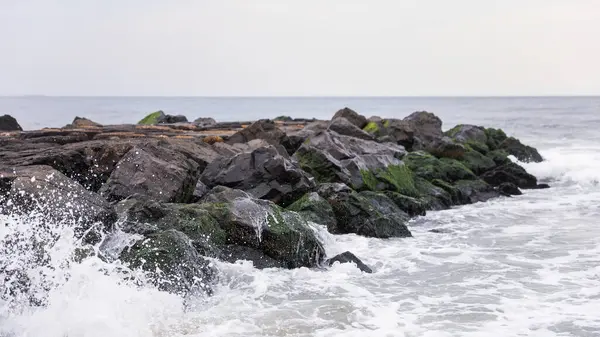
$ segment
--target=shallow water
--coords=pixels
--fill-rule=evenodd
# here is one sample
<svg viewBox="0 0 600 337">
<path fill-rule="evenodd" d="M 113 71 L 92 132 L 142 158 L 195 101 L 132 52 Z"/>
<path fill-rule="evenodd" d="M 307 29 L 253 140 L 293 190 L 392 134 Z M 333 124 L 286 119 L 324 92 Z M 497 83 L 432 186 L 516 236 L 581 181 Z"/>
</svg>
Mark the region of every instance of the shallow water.
<svg viewBox="0 0 600 337">
<path fill-rule="evenodd" d="M 330 256 L 349 249 L 374 269 L 374 274 L 363 274 L 351 265 L 334 265 L 329 271 L 255 269 L 248 263 L 229 264 L 214 261 L 223 275 L 213 297 L 187 300 L 126 281 L 117 265 L 105 263 L 95 258 L 68 265 L 61 263 L 77 245 L 69 236 L 68 230 L 55 227 L 59 243 L 48 248 L 55 268 L 44 272 L 45 277 L 39 291 L 48 295 L 48 305 L 42 308 L 8 307 L 0 301 L 0 335 L 61 337 L 124 336 L 600 336 L 600 184 L 599 99 L 588 98 L 550 99 L 468 101 L 459 98 L 453 106 L 451 98 L 430 103 L 445 121 L 445 129 L 460 121 L 500 127 L 538 148 L 547 161 L 537 164 L 524 164 L 528 170 L 554 187 L 547 190 L 527 191 L 522 195 L 431 213 L 410 223 L 414 238 L 383 240 L 348 235 L 336 236 L 320 231 Z M 10 234 L 42 235 L 34 220 L 2 217 L 0 243 L 5 243 Z M 25 252 L 1 251 L 0 261 L 28 265 L 32 274 L 41 271 Z M 397 111 L 413 104 L 404 102 L 402 106 L 388 106 L 389 111 Z M 372 104 L 378 108 L 392 103 L 385 101 Z"/>
</svg>

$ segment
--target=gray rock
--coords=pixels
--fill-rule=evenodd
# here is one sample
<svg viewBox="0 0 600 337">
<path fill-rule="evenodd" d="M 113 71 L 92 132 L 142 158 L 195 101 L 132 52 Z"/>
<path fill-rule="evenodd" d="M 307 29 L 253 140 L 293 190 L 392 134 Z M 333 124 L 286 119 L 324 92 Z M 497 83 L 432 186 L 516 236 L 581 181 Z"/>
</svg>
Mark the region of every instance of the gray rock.
<svg viewBox="0 0 600 337">
<path fill-rule="evenodd" d="M 97 241 L 97 234 L 109 228 L 116 220 L 116 213 L 109 203 L 97 194 L 89 191 L 80 185 L 49 166 L 29 166 L 27 167 L 18 167 L 8 170 L 0 168 L 0 203 L 5 202 L 5 211 L 9 211 L 35 217 L 40 215 L 40 220 L 55 223 L 59 222 L 72 224 L 79 236 L 94 226 L 95 230 L 88 234 L 86 241 Z M 96 227 L 97 223 L 101 224 L 100 228 Z"/>
<path fill-rule="evenodd" d="M 499 148 L 504 150 L 510 154 L 516 157 L 519 161 L 528 163 L 530 162 L 534 162 L 538 163 L 543 161 L 543 158 L 535 148 L 523 144 L 517 139 L 513 137 L 509 137 L 500 144 Z"/>
<path fill-rule="evenodd" d="M 335 113 L 332 119 L 335 119 L 339 117 L 342 117 L 346 119 L 351 123 L 358 127 L 360 129 L 364 128 L 367 124 L 368 122 L 366 118 L 362 115 L 359 114 L 351 109 L 350 109 L 346 107 Z"/>
<path fill-rule="evenodd" d="M 493 186 L 498 186 L 505 182 L 511 183 L 520 188 L 536 188 L 537 184 L 537 178 L 529 173 L 522 167 L 513 162 L 497 167 L 492 170 L 485 172 L 481 177 L 484 181 Z"/>
<path fill-rule="evenodd" d="M 414 132 L 414 136 L 420 140 L 422 149 L 426 149 L 433 143 L 443 137 L 442 128 L 442 122 L 440 118 L 431 113 L 424 111 L 415 112 L 404 118 L 404 121 L 408 122 Z"/>
<path fill-rule="evenodd" d="M 188 202 L 192 197 L 199 175 L 199 168 L 197 163 L 182 154 L 165 147 L 149 144 L 143 144 L 132 148 L 118 163 L 106 183 L 102 187 L 100 191 L 108 200 L 118 201 L 134 195 L 142 195 L 158 201 L 171 202 Z"/>
<path fill-rule="evenodd" d="M 216 124 L 216 120 L 212 118 L 208 117 L 201 117 L 194 120 L 193 124 L 195 124 L 200 127 L 204 127 L 211 126 Z"/>
<path fill-rule="evenodd" d="M 23 130 L 15 118 L 9 115 L 2 115 L 4 116 L 0 116 L 0 131 L 21 131 Z"/>
<path fill-rule="evenodd" d="M 310 192 L 295 202 L 291 205 L 287 207 L 287 210 L 297 212 L 306 220 L 328 227 L 335 226 L 336 218 L 330 204 L 316 192 Z"/>
<path fill-rule="evenodd" d="M 478 126 L 466 124 L 460 124 L 444 133 L 446 135 L 461 143 L 470 143 L 474 142 L 483 144 L 487 144 L 487 136 L 485 132 L 485 128 Z"/>
<path fill-rule="evenodd" d="M 257 198 L 269 200 L 285 206 L 290 204 L 315 187 L 314 181 L 294 163 L 277 152 L 276 148 L 272 146 L 256 148 L 250 152 L 243 152 L 232 157 L 223 157 L 208 165 L 201 177 L 201 181 L 210 188 L 220 185 L 243 190 Z"/>
<path fill-rule="evenodd" d="M 245 143 L 255 139 L 262 139 L 273 145 L 279 145 L 283 143 L 287 137 L 284 131 L 278 128 L 274 122 L 268 119 L 264 119 L 255 122 L 247 127 L 233 134 L 226 142 L 227 144 Z"/>
<path fill-rule="evenodd" d="M 332 120 L 329 126 L 329 129 L 338 133 L 338 134 L 368 140 L 374 140 L 374 136 L 366 132 L 359 128 L 343 117 L 337 117 Z"/>
<path fill-rule="evenodd" d="M 482 180 L 462 180 L 455 183 L 455 187 L 459 190 L 462 198 L 463 203 L 468 204 L 479 202 L 483 202 L 493 198 L 499 197 L 500 193 L 491 186 Z"/>
</svg>

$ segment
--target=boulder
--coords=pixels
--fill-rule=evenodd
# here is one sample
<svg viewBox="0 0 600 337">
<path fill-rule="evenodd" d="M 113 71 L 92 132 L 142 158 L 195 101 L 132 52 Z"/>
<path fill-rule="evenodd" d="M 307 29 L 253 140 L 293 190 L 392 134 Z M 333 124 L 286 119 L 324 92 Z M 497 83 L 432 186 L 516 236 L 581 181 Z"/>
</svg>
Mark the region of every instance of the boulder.
<svg viewBox="0 0 600 337">
<path fill-rule="evenodd" d="M 502 129 L 488 128 L 486 129 L 485 130 L 485 134 L 487 138 L 487 142 L 486 144 L 490 150 L 497 150 L 502 142 L 507 139 L 507 135 L 505 133 Z"/>
<path fill-rule="evenodd" d="M 217 123 L 215 119 L 214 118 L 206 117 L 201 117 L 194 120 L 193 123 L 194 124 L 200 127 L 206 127 L 215 125 Z"/>
<path fill-rule="evenodd" d="M 108 178 L 119 160 L 139 141 L 88 141 L 60 146 L 56 144 L 34 144 L 27 142 L 21 142 L 8 146 L 3 146 L 0 150 L 0 161 L 2 165 L 8 167 L 38 165 L 45 165 L 50 166 L 64 174 L 68 177 L 78 182 L 88 189 L 94 191 L 98 191 Z"/>
<path fill-rule="evenodd" d="M 413 128 L 408 121 L 397 119 L 382 119 L 378 117 L 371 117 L 367 125 L 362 129 L 365 131 L 375 136 L 381 142 L 393 142 L 403 146 L 408 150 L 411 151 L 415 143 L 414 132 Z"/>
<path fill-rule="evenodd" d="M 487 144 L 487 138 L 485 128 L 478 126 L 466 124 L 460 124 L 449 130 L 444 133 L 446 135 L 451 138 L 460 143 L 476 143 Z"/>
<path fill-rule="evenodd" d="M 230 144 L 245 143 L 255 139 L 262 139 L 273 145 L 280 145 L 286 140 L 287 136 L 284 131 L 278 128 L 276 124 L 270 120 L 264 119 L 255 122 L 243 129 L 230 136 L 226 143 Z"/>
<path fill-rule="evenodd" d="M 306 194 L 301 198 L 286 208 L 287 210 L 297 212 L 306 220 L 328 227 L 335 226 L 336 219 L 330 204 L 316 192 L 311 192 Z"/>
<path fill-rule="evenodd" d="M 421 199 L 425 206 L 429 210 L 440 210 L 447 209 L 456 204 L 452 195 L 447 191 L 443 188 L 439 187 L 424 179 L 416 176 L 415 180 L 415 186 L 421 197 Z"/>
<path fill-rule="evenodd" d="M 385 191 L 384 194 L 397 205 L 400 209 L 406 213 L 411 217 L 427 215 L 426 214 L 427 205 L 421 200 L 413 197 L 411 197 L 395 192 L 391 191 Z"/>
<path fill-rule="evenodd" d="M 333 234 L 345 234 L 354 233 L 362 236 L 380 238 L 403 237 L 408 237 L 412 236 L 405 224 L 408 220 L 408 216 L 403 212 L 388 198 L 381 194 L 375 196 L 367 195 L 366 196 L 355 192 L 342 192 L 329 197 L 328 200 L 336 217 L 336 224 L 331 224 L 328 228 L 329 232 Z"/>
<path fill-rule="evenodd" d="M 345 184 L 341 183 L 322 183 L 317 186 L 317 193 L 323 198 L 327 199 L 332 196 L 339 193 L 348 193 L 353 192 L 351 188 Z"/>
<path fill-rule="evenodd" d="M 347 120 L 354 125 L 360 129 L 364 128 L 367 124 L 368 123 L 366 117 L 365 117 L 361 115 L 349 108 L 345 107 L 335 113 L 332 119 L 335 119 L 341 117 L 345 118 Z"/>
<path fill-rule="evenodd" d="M 217 280 L 217 271 L 211 263 L 200 256 L 193 247 L 189 238 L 184 234 L 175 230 L 167 230 L 151 234 L 123 251 L 120 257 L 122 261 L 128 263 L 130 267 L 135 269 L 139 268 L 145 271 L 149 280 L 161 290 L 181 295 L 213 294 L 211 286 Z"/>
<path fill-rule="evenodd" d="M 148 115 L 138 122 L 137 124 L 144 125 L 167 124 L 183 123 L 187 123 L 188 121 L 186 117 L 182 115 L 173 115 L 165 114 L 161 109 Z"/>
<path fill-rule="evenodd" d="M 198 180 L 195 187 L 192 198 L 191 202 L 195 202 L 199 201 L 202 197 L 208 193 L 210 189 L 203 183 L 199 180 Z"/>
<path fill-rule="evenodd" d="M 451 138 L 445 136 L 431 142 L 426 150 L 433 155 L 439 158 L 443 158 L 460 159 L 465 155 L 466 150 L 465 146 L 462 145 L 453 141 Z"/>
<path fill-rule="evenodd" d="M 39 220 L 46 221 L 50 223 L 65 223 L 72 224 L 79 237 L 87 231 L 94 228 L 86 237 L 86 241 L 93 242 L 98 240 L 98 234 L 111 226 L 116 220 L 116 213 L 109 203 L 97 194 L 89 191 L 56 170 L 48 166 L 28 166 L 9 169 L 0 169 L 0 204 L 4 200 L 5 211 L 23 214 L 34 217 L 40 217 Z"/>
<path fill-rule="evenodd" d="M 414 137 L 418 138 L 421 144 L 420 148 L 424 149 L 428 148 L 432 143 L 443 137 L 442 126 L 442 122 L 440 118 L 429 112 L 423 111 L 415 112 L 403 119 L 411 126 L 414 133 Z"/>
<path fill-rule="evenodd" d="M 9 115 L 2 115 L 4 116 L 0 116 L 0 131 L 23 131 L 23 130 L 15 118 Z"/>
<path fill-rule="evenodd" d="M 494 162 L 495 166 L 500 166 L 511 163 L 512 161 L 508 158 L 509 154 L 505 151 L 503 150 L 494 150 L 487 153 L 486 156 L 489 158 Z"/>
<path fill-rule="evenodd" d="M 537 184 L 537 180 L 536 177 L 530 174 L 522 167 L 512 162 L 498 167 L 483 174 L 481 178 L 489 184 L 493 186 L 498 186 L 503 183 L 508 182 L 513 184 L 521 188 L 536 188 Z"/>
<path fill-rule="evenodd" d="M 423 151 L 417 151 L 409 153 L 405 158 L 404 161 L 406 165 L 416 176 L 424 179 L 430 181 L 437 179 L 450 182 L 467 179 L 474 179 L 476 178 L 475 174 L 459 161 L 453 159 L 445 158 L 439 159 Z"/>
<path fill-rule="evenodd" d="M 64 127 L 67 128 L 76 128 L 74 129 L 83 128 L 97 128 L 102 127 L 102 125 L 91 120 L 83 117 L 80 117 L 76 116 L 71 124 L 70 124 Z"/>
<path fill-rule="evenodd" d="M 474 173 L 477 175 L 480 175 L 494 168 L 497 164 L 494 159 L 479 152 L 473 149 L 468 149 L 464 154 L 460 160 L 462 164 L 463 164 Z"/>
<path fill-rule="evenodd" d="M 372 269 L 361 261 L 361 260 L 352 253 L 348 251 L 345 252 L 340 254 L 339 254 L 332 258 L 327 261 L 330 266 L 336 263 L 341 263 L 339 264 L 348 263 L 353 263 L 355 264 L 357 268 L 366 273 L 372 273 Z"/>
<path fill-rule="evenodd" d="M 518 187 L 514 184 L 509 182 L 504 182 L 499 185 L 497 189 L 500 193 L 501 194 L 507 196 L 517 195 L 521 195 L 522 193 Z"/>
<path fill-rule="evenodd" d="M 523 144 L 517 139 L 513 137 L 509 137 L 502 142 L 498 145 L 499 149 L 503 149 L 504 150 L 511 155 L 515 156 L 519 161 L 528 163 L 531 162 L 542 162 L 543 158 L 535 148 Z"/>
<path fill-rule="evenodd" d="M 380 174 L 391 176 L 388 171 L 390 166 L 395 167 L 402 167 L 401 158 L 407 153 L 402 146 L 390 143 L 381 143 L 340 135 L 332 131 L 318 132 L 304 143 L 296 152 L 294 156 L 302 169 L 313 175 L 318 183 L 327 183 L 342 182 L 356 189 L 368 188 L 369 182 L 365 182 L 365 174 L 369 178 Z"/>
<path fill-rule="evenodd" d="M 243 190 L 257 198 L 269 200 L 285 206 L 290 204 L 316 186 L 311 177 L 298 166 L 287 158 L 278 153 L 275 147 L 270 145 L 257 148 L 249 152 L 243 152 L 230 157 L 222 157 L 209 164 L 200 178 L 203 183 L 210 188 L 220 185 Z"/>
<path fill-rule="evenodd" d="M 146 196 L 155 200 L 167 202 L 188 202 L 192 197 L 199 175 L 199 168 L 197 163 L 182 154 L 163 146 L 148 143 L 134 146 L 118 163 L 107 181 L 99 191 L 109 200 L 118 201 L 137 194 Z"/>
<path fill-rule="evenodd" d="M 282 263 L 286 268 L 315 267 L 322 261 L 325 254 L 324 250 L 313 229 L 298 213 L 287 211 L 269 201 L 252 198 L 245 192 L 224 187 L 213 188 L 202 201 L 210 201 L 209 206 L 220 208 L 219 212 L 213 217 L 218 220 L 221 227 L 225 232 L 226 243 L 251 248 L 261 252 L 269 258 Z M 243 255 L 238 259 L 244 259 Z"/>
<path fill-rule="evenodd" d="M 500 196 L 500 193 L 491 186 L 482 180 L 478 179 L 476 180 L 463 180 L 455 182 L 455 186 L 460 192 L 461 197 L 464 204 L 470 204 L 478 202 L 484 202 L 490 199 Z"/>
<path fill-rule="evenodd" d="M 152 125 L 160 123 L 165 117 L 166 116 L 162 110 L 159 110 L 148 115 L 138 122 L 137 124 L 144 125 Z"/>
<path fill-rule="evenodd" d="M 329 126 L 329 130 L 337 132 L 338 134 L 368 140 L 374 140 L 374 136 L 367 132 L 359 128 L 354 124 L 353 124 L 345 118 L 341 117 L 337 117 L 332 120 Z"/>
</svg>

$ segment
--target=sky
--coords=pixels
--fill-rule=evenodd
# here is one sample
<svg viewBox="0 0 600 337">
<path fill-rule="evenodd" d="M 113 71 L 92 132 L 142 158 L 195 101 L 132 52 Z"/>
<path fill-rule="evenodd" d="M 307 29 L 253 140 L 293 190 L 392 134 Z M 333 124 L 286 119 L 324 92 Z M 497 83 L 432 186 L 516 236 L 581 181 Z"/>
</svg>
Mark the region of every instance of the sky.
<svg viewBox="0 0 600 337">
<path fill-rule="evenodd" d="M 600 0 L 235 0 L 0 0 L 0 95 L 147 96 L 492 96 L 516 95 L 600 95 Z"/>
</svg>

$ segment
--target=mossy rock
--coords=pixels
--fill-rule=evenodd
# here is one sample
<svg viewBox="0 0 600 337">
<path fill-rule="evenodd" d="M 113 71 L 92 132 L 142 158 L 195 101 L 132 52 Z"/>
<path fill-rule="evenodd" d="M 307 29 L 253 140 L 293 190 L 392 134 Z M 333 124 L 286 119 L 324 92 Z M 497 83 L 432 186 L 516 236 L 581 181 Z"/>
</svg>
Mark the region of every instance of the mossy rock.
<svg viewBox="0 0 600 337">
<path fill-rule="evenodd" d="M 460 192 L 461 196 L 463 199 L 463 203 L 468 204 L 486 201 L 493 198 L 500 196 L 500 193 L 487 183 L 480 179 L 475 180 L 463 180 L 455 182 L 455 186 Z"/>
<path fill-rule="evenodd" d="M 490 151 L 487 155 L 487 157 L 491 159 L 495 164 L 497 166 L 505 165 L 506 164 L 511 163 L 511 161 L 508 157 L 509 153 L 504 150 L 501 149 L 499 150 Z"/>
<path fill-rule="evenodd" d="M 500 144 L 505 140 L 507 139 L 507 134 L 506 136 L 505 132 L 501 129 L 488 128 L 484 130 L 487 138 L 487 145 L 491 151 L 498 149 Z"/>
<path fill-rule="evenodd" d="M 366 126 L 362 130 L 375 135 L 376 135 L 380 128 L 378 124 L 378 123 L 371 121 L 372 122 L 368 122 Z"/>
<path fill-rule="evenodd" d="M 480 175 L 489 170 L 494 168 L 497 164 L 492 159 L 473 149 L 466 151 L 461 161 L 464 165 L 477 175 Z"/>
<path fill-rule="evenodd" d="M 159 110 L 148 115 L 138 122 L 139 125 L 151 125 L 158 124 L 164 117 L 165 119 L 165 115 L 163 111 Z"/>
<path fill-rule="evenodd" d="M 460 162 L 454 159 L 446 158 L 439 159 L 430 154 L 420 151 L 408 153 L 408 155 L 403 159 L 407 166 L 413 172 L 415 176 L 430 181 L 437 179 L 439 179 L 450 182 L 462 179 L 474 179 L 475 177 L 474 173 L 468 168 Z"/>
<path fill-rule="evenodd" d="M 289 116 L 282 115 L 282 116 L 275 117 L 273 120 L 276 121 L 281 121 L 286 122 L 293 121 L 293 118 Z"/>
<path fill-rule="evenodd" d="M 426 215 L 426 211 L 427 207 L 426 203 L 419 199 L 412 197 L 407 196 L 396 192 L 390 191 L 385 191 L 384 194 L 391 200 L 402 210 L 412 217 L 418 216 L 422 216 Z"/>
<path fill-rule="evenodd" d="M 330 158 L 324 152 L 311 146 L 305 145 L 299 148 L 295 155 L 297 157 L 299 166 L 314 177 L 318 183 L 333 183 L 341 181 L 339 174 L 340 174 L 340 168 L 334 164 Z"/>
<path fill-rule="evenodd" d="M 359 193 L 354 192 L 346 193 L 341 193 L 331 196 L 328 200 L 336 216 L 336 226 L 327 227 L 330 233 L 337 234 L 347 234 L 352 233 L 368 237 L 384 238 L 399 237 L 408 237 L 412 236 L 405 223 L 408 221 L 408 215 L 400 210 L 385 194 L 366 191 Z"/>
<path fill-rule="evenodd" d="M 183 295 L 212 292 L 210 285 L 217 277 L 216 271 L 208 261 L 199 256 L 188 237 L 184 234 L 175 230 L 168 230 L 150 234 L 144 239 L 125 249 L 121 254 L 120 259 L 134 269 L 140 268 L 146 271 L 148 278 L 161 290 Z"/>
<path fill-rule="evenodd" d="M 458 205 L 463 203 L 462 200 L 463 200 L 462 195 L 459 189 L 458 189 L 449 183 L 446 182 L 439 179 L 437 179 L 430 182 L 435 186 L 441 188 L 449 194 L 451 198 L 453 204 Z"/>
<path fill-rule="evenodd" d="M 287 210 L 296 212 L 303 216 L 304 219 L 321 225 L 330 226 L 335 225 L 336 219 L 330 204 L 316 192 L 312 192 L 306 194 L 301 198 L 286 208 Z"/>
<path fill-rule="evenodd" d="M 410 196 L 419 196 L 418 192 L 415 187 L 414 183 L 414 179 L 413 172 L 405 165 L 389 165 L 389 166 L 375 173 L 378 181 L 386 183 L 388 186 L 387 190 L 392 190 L 405 195 Z"/>
<path fill-rule="evenodd" d="M 434 185 L 430 182 L 422 178 L 415 178 L 415 185 L 421 196 L 421 200 L 425 203 L 427 210 L 440 210 L 447 209 L 454 205 L 452 197 L 448 192 L 441 188 Z"/>
<path fill-rule="evenodd" d="M 465 143 L 465 148 L 466 146 L 467 150 L 473 150 L 481 153 L 485 155 L 486 154 L 490 151 L 488 146 L 484 143 L 473 141 L 467 141 L 469 142 Z"/>
</svg>

